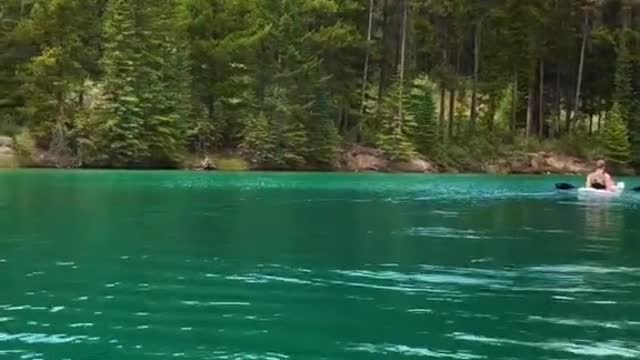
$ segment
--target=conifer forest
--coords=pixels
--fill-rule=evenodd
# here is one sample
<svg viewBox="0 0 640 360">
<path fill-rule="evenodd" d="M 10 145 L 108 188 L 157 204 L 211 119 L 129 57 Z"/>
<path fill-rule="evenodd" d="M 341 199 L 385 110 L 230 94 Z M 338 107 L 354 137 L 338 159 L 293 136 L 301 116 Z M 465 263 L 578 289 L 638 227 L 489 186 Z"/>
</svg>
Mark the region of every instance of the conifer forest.
<svg viewBox="0 0 640 360">
<path fill-rule="evenodd" d="M 231 152 L 260 169 L 334 169 L 346 148 L 357 145 L 380 150 L 388 159 L 401 161 L 418 157 L 455 169 L 473 168 L 473 164 L 519 151 L 551 151 L 587 159 L 603 157 L 620 166 L 635 167 L 640 164 L 640 0 L 92 0 L 0 0 L 0 135 L 12 137 L 21 151 L 40 151 L 73 160 L 73 166 L 115 168 L 180 167 L 186 157 Z"/>
</svg>

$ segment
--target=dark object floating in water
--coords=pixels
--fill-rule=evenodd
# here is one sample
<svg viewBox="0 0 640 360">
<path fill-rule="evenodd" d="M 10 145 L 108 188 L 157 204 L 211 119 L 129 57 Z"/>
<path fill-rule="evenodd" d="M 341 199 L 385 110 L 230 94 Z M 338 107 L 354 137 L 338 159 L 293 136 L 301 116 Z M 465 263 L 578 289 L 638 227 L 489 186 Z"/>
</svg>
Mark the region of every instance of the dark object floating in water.
<svg viewBox="0 0 640 360">
<path fill-rule="evenodd" d="M 573 185 L 566 183 L 557 183 L 555 186 L 557 190 L 562 190 L 566 191 L 567 190 L 572 190 L 577 188 Z"/>
</svg>

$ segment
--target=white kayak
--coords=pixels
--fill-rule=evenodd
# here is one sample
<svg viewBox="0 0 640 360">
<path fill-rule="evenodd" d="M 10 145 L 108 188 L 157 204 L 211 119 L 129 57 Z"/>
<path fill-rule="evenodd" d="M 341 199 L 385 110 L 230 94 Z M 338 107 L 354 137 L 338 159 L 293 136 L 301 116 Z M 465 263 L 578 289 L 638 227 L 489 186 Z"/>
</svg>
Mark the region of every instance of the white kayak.
<svg viewBox="0 0 640 360">
<path fill-rule="evenodd" d="M 598 197 L 615 197 L 619 196 L 624 192 L 625 184 L 622 182 L 616 184 L 616 191 L 602 190 L 596 189 L 583 187 L 578 189 L 578 194 L 583 196 Z"/>
</svg>

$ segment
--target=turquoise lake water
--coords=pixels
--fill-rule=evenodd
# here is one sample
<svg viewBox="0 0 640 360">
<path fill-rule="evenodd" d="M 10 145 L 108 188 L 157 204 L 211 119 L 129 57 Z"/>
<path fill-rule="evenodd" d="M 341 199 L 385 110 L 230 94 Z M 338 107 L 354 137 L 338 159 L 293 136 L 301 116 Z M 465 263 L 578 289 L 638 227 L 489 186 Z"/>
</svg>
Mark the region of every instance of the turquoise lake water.
<svg viewBox="0 0 640 360">
<path fill-rule="evenodd" d="M 640 194 L 629 193 L 615 199 L 584 199 L 552 191 L 557 181 L 584 182 L 578 177 L 527 177 L 311 174 L 218 174 L 175 172 L 142 172 L 0 171 L 0 359 L 82 360 L 185 359 L 544 359 L 640 359 Z M 640 179 L 625 179 L 628 186 L 640 186 Z"/>
</svg>

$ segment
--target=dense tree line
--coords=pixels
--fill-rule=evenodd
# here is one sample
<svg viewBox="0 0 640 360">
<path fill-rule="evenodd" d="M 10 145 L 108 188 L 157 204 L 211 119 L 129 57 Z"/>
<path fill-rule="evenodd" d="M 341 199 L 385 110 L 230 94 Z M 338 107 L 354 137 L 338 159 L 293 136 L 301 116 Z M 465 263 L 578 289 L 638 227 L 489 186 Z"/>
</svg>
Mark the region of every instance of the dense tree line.
<svg viewBox="0 0 640 360">
<path fill-rule="evenodd" d="M 562 141 L 570 151 L 586 143 L 620 164 L 640 163 L 640 1 L 628 0 L 91 0 L 0 0 L 0 131 L 16 133 L 26 128 L 40 149 L 77 159 L 77 165 L 115 167 L 176 166 L 184 154 L 236 149 L 257 166 L 265 168 L 334 167 L 344 143 L 358 143 L 382 149 L 392 159 L 403 160 L 420 154 L 438 160 L 495 154 L 497 149 L 525 142 Z"/>
</svg>

